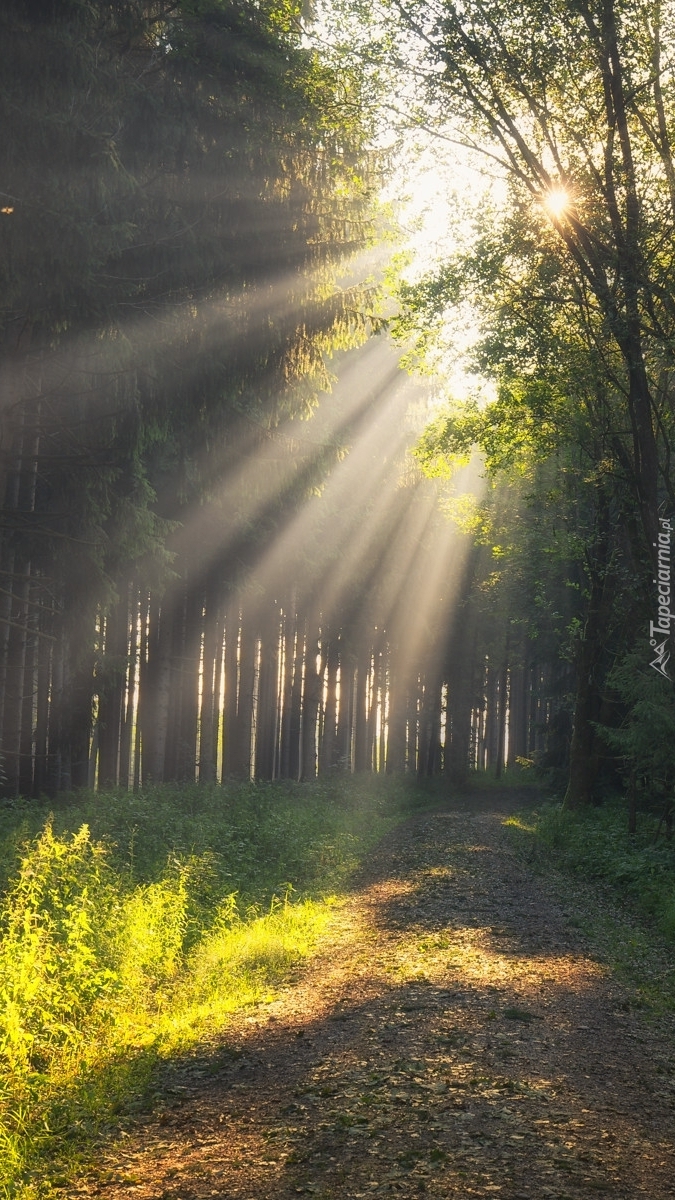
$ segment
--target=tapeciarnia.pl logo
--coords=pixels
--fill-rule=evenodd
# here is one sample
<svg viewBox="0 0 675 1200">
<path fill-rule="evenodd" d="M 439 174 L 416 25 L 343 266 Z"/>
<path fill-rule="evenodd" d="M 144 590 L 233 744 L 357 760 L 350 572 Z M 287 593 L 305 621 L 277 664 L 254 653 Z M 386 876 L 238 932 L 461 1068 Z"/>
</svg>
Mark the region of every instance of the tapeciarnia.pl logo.
<svg viewBox="0 0 675 1200">
<path fill-rule="evenodd" d="M 671 680 L 666 669 L 671 654 L 666 648 L 671 634 L 671 623 L 675 618 L 675 613 L 671 612 L 671 522 L 669 518 L 659 518 L 658 542 L 653 544 L 657 551 L 657 577 L 652 581 L 657 585 L 658 615 L 657 621 L 650 621 L 649 631 L 650 635 L 650 645 L 654 648 L 655 656 L 650 665 L 665 678 Z"/>
</svg>

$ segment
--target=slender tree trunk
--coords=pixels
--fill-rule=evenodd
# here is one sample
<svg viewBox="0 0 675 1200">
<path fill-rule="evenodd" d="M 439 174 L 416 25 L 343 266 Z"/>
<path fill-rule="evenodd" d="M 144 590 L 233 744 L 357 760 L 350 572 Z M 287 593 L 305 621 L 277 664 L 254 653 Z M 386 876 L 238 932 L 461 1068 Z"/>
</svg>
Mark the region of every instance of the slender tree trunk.
<svg viewBox="0 0 675 1200">
<path fill-rule="evenodd" d="M 236 760 L 238 674 L 238 653 L 240 630 L 239 602 L 231 599 L 227 609 L 225 633 L 225 682 L 223 728 L 223 777 L 227 778 L 235 774 Z"/>
<path fill-rule="evenodd" d="M 33 586 L 29 586 L 27 616 L 26 656 L 23 689 L 23 708 L 21 720 L 21 728 L 19 786 L 20 794 L 27 797 L 34 795 L 34 781 L 36 742 L 35 738 L 37 715 L 38 673 L 39 629 L 40 606 L 38 600 L 38 590 Z"/>
<path fill-rule="evenodd" d="M 370 672 L 370 649 L 361 648 L 357 666 L 353 722 L 354 732 L 354 771 L 360 772 L 370 769 L 369 754 L 367 696 L 368 679 Z"/>
<path fill-rule="evenodd" d="M 39 613 L 39 630 L 42 636 L 38 638 L 37 687 L 36 708 L 34 794 L 37 798 L 48 791 L 48 740 L 50 709 L 50 692 L 53 644 L 53 608 L 50 600 L 45 600 Z"/>
<path fill-rule="evenodd" d="M 292 704 L 294 641 L 294 620 L 289 605 L 285 609 L 283 617 L 282 638 L 283 669 L 282 673 L 281 690 L 280 737 L 279 756 L 279 776 L 286 779 L 290 777 L 290 719 Z"/>
<path fill-rule="evenodd" d="M 212 783 L 216 780 L 217 768 L 217 742 L 219 694 L 217 690 L 219 675 L 219 661 L 221 657 L 222 641 L 221 615 L 219 601 L 219 589 L 217 579 L 211 578 L 207 584 L 204 600 L 205 604 L 202 691 L 199 718 L 199 783 Z"/>
<path fill-rule="evenodd" d="M 338 764 L 344 771 L 352 771 L 353 717 L 355 670 L 354 661 L 349 653 L 343 649 L 340 661 L 340 694 L 338 718 L 337 744 L 338 752 Z"/>
<path fill-rule="evenodd" d="M 132 741 L 135 723 L 143 731 L 142 709 L 143 691 L 147 684 L 148 623 L 149 619 L 147 596 L 134 585 L 129 588 L 127 594 L 128 615 L 127 654 L 126 670 L 123 685 L 119 758 L 119 785 L 128 789 L 131 783 L 132 751 Z"/>
<path fill-rule="evenodd" d="M 7 795 L 20 795 L 21 773 L 22 721 L 27 715 L 24 698 L 28 636 L 28 605 L 29 597 L 28 564 L 22 563 L 22 577 L 14 582 L 14 602 L 11 609 L 11 622 L 7 650 L 6 693 L 8 702 L 5 715 L 3 745 Z"/>
<path fill-rule="evenodd" d="M 149 781 L 160 782 L 170 778 L 171 765 L 167 761 L 167 747 L 170 737 L 172 681 L 173 613 L 167 602 L 160 604 L 154 593 L 149 599 L 147 664 L 141 654 L 141 715 L 140 726 L 142 731 L 143 777 Z"/>
<path fill-rule="evenodd" d="M 192 585 L 189 581 L 186 590 L 184 613 L 184 626 L 180 667 L 180 680 L 181 696 L 179 726 L 179 756 L 177 764 L 176 777 L 179 781 L 195 782 L 197 769 L 198 708 L 203 624 L 203 591 L 201 587 Z"/>
<path fill-rule="evenodd" d="M 499 722 L 499 673 L 493 655 L 488 660 L 486 674 L 486 693 L 485 744 L 486 749 L 485 766 L 487 770 L 496 769 L 498 754 Z"/>
<path fill-rule="evenodd" d="M 389 706 L 386 769 L 387 773 L 401 773 L 405 770 L 406 762 L 406 723 L 407 703 L 406 692 L 398 666 L 396 648 L 392 648 L 390 652 L 389 683 Z"/>
<path fill-rule="evenodd" d="M 577 661 L 577 682 L 571 742 L 570 747 L 569 780 L 563 803 L 566 808 L 574 809 L 589 805 L 592 801 L 593 790 L 599 761 L 595 752 L 595 734 L 593 722 L 596 718 L 599 700 L 596 675 L 602 632 L 602 600 L 603 586 L 597 575 L 592 582 L 586 624 L 578 644 Z"/>
<path fill-rule="evenodd" d="M 370 771 L 377 770 L 378 745 L 378 718 L 381 674 L 382 668 L 382 654 L 380 646 L 374 647 L 371 678 L 370 699 L 367 714 L 367 754 Z"/>
<path fill-rule="evenodd" d="M 232 774 L 239 779 L 246 780 L 251 779 L 251 762 L 253 745 L 254 713 L 253 709 L 255 684 L 257 637 L 255 627 L 250 616 L 244 611 L 240 628 L 239 667 L 239 683 L 237 695 L 237 709 L 235 738 L 232 761 Z"/>
<path fill-rule="evenodd" d="M 319 774 L 327 774 L 336 764 L 337 724 L 337 682 L 339 663 L 339 649 L 336 637 L 329 634 L 329 640 L 326 650 L 326 662 L 327 666 L 325 707 L 319 755 Z"/>
<path fill-rule="evenodd" d="M 119 764 L 124 699 L 128 662 L 128 635 L 129 631 L 128 590 L 125 586 L 120 589 L 120 599 L 112 605 L 105 622 L 105 638 L 99 692 L 98 717 L 98 753 L 99 759 L 98 780 L 100 788 L 116 787 L 120 779 Z"/>
<path fill-rule="evenodd" d="M 66 760 L 65 717 L 66 663 L 66 651 L 62 618 L 52 623 L 52 627 L 58 634 L 54 644 L 51 686 L 51 701 L 49 711 L 49 751 L 46 776 L 46 792 L 51 799 L 64 787 L 70 787 L 70 777 L 69 764 Z"/>
<path fill-rule="evenodd" d="M 504 656 L 499 673 L 498 694 L 498 716 L 497 749 L 495 767 L 495 775 L 497 779 L 501 778 L 504 762 L 506 725 L 508 701 L 509 677 L 510 631 L 507 626 Z"/>
<path fill-rule="evenodd" d="M 446 755 L 448 776 L 451 784 L 462 785 L 466 780 L 471 760 L 473 699 L 474 695 L 474 675 L 477 665 L 477 631 L 474 623 L 473 630 L 464 628 L 465 614 L 460 611 L 456 617 L 448 652 L 449 667 L 446 742 L 449 746 Z"/>
<path fill-rule="evenodd" d="M 278 705 L 279 641 L 279 629 L 277 609 L 273 609 L 266 614 L 262 625 L 260 659 L 255 762 L 255 778 L 270 780 L 274 778 L 276 755 L 276 740 Z"/>
<path fill-rule="evenodd" d="M 90 744 L 92 731 L 92 706 L 94 683 L 93 668 L 94 664 L 93 637 L 86 629 L 94 630 L 93 614 L 89 614 L 91 618 L 82 624 L 76 633 L 72 632 L 68 639 L 68 654 L 72 667 L 69 673 L 70 685 L 68 692 L 68 716 L 71 788 L 76 789 L 89 787 Z"/>
<path fill-rule="evenodd" d="M 528 712 L 528 685 L 529 673 L 527 664 L 512 667 L 510 679 L 508 766 L 514 766 L 517 758 L 527 758 L 529 749 L 527 716 Z M 521 653 L 527 654 L 528 646 L 521 647 Z"/>
<path fill-rule="evenodd" d="M 288 778 L 295 780 L 299 779 L 301 764 L 302 703 L 303 687 L 304 644 L 305 636 L 304 621 L 298 615 L 296 621 L 296 634 L 293 655 L 293 670 L 290 700 L 288 734 Z"/>
<path fill-rule="evenodd" d="M 315 779 L 317 772 L 317 727 L 323 692 L 325 661 L 325 647 L 320 645 L 320 637 L 318 623 L 318 614 L 309 614 L 307 622 L 307 630 L 304 687 L 303 691 L 301 779 L 305 781 Z"/>
</svg>

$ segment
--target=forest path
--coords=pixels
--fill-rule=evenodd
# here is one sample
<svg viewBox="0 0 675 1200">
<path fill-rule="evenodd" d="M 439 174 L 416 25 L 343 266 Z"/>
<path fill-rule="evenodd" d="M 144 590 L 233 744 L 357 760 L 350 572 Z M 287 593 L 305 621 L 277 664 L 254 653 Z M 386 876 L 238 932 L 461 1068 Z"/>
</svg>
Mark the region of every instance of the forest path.
<svg viewBox="0 0 675 1200">
<path fill-rule="evenodd" d="M 372 853 L 350 900 L 341 908 L 321 953 L 275 1000 L 236 1020 L 221 1043 L 166 1068 L 158 1103 L 166 1108 L 108 1152 L 105 1163 L 68 1194 L 155 1200 L 289 1200 L 303 1194 L 329 1200 L 385 1194 L 409 1196 L 579 1199 L 604 1194 L 619 1199 L 675 1197 L 674 1098 L 667 1084 L 675 1047 L 628 1008 L 621 987 L 595 958 L 572 923 L 575 914 L 549 881 L 532 875 L 511 851 L 500 811 L 467 809 L 421 814 L 393 831 Z"/>
</svg>

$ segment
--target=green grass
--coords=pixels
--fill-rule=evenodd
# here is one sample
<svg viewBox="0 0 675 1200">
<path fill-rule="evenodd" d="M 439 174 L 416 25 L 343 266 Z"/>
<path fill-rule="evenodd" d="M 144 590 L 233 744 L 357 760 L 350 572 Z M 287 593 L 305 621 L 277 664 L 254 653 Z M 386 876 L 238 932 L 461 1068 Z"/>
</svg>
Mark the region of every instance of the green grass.
<svg viewBox="0 0 675 1200">
<path fill-rule="evenodd" d="M 398 781 L 367 776 L 312 784 L 158 787 L 133 795 L 121 792 L 67 796 L 56 808 L 19 802 L 0 811 L 0 867 L 4 894 L 0 962 L 0 1197 L 32 1200 L 47 1195 L 59 1171 L 67 1176 L 92 1140 L 113 1128 L 124 1112 L 148 1095 L 157 1064 L 224 1028 L 231 1013 L 270 998 L 295 965 L 313 952 L 330 919 L 335 899 L 366 850 L 410 810 L 427 802 L 427 795 Z"/>
</svg>

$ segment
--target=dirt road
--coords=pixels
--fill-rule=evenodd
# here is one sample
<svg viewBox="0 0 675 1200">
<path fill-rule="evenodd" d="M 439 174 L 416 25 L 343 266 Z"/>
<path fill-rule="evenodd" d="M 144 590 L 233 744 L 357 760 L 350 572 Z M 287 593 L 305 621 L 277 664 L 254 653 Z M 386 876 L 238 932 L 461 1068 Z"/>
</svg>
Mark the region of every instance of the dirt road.
<svg viewBox="0 0 675 1200">
<path fill-rule="evenodd" d="M 575 1200 L 604 1193 L 618 1200 L 675 1197 L 673 1044 L 631 1011 L 621 988 L 589 951 L 555 890 L 527 870 L 513 854 L 499 812 L 456 811 L 415 817 L 384 840 L 365 866 L 352 899 L 340 910 L 323 952 L 277 999 L 234 1023 L 224 1042 L 166 1070 L 158 1098 L 159 1113 L 110 1150 L 100 1169 L 69 1194 L 150 1200 L 288 1200 L 304 1194 L 325 1200 L 374 1196 L 499 1197 L 504 1200 L 544 1197 Z"/>
</svg>

